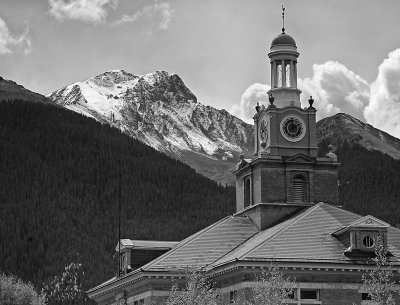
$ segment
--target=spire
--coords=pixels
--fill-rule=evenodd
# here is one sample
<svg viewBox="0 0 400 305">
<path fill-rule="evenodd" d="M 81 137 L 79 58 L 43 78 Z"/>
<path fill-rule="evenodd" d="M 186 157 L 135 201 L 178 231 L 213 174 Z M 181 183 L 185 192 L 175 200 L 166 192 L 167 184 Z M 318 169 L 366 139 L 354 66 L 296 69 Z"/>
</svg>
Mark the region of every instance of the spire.
<svg viewBox="0 0 400 305">
<path fill-rule="evenodd" d="M 283 35 L 285 32 L 285 8 L 283 4 L 282 6 L 282 25 L 283 23 L 282 31 Z"/>
</svg>

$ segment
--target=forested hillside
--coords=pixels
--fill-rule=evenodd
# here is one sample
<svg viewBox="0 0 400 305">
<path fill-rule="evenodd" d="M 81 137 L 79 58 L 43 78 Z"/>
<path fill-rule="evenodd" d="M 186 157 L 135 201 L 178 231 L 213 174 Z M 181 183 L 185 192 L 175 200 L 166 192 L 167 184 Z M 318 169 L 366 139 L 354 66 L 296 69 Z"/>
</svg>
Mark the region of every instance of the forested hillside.
<svg viewBox="0 0 400 305">
<path fill-rule="evenodd" d="M 168 157 L 114 129 L 71 111 L 50 105 L 15 101 L 0 103 L 0 271 L 16 274 L 40 287 L 45 280 L 63 271 L 65 264 L 74 261 L 82 262 L 85 273 L 84 288 L 92 287 L 113 276 L 117 270 L 116 261 L 112 258 L 118 235 L 118 195 L 119 173 L 122 178 L 122 237 L 137 239 L 179 240 L 234 211 L 234 189 L 222 187 L 216 183 L 198 174 L 188 166 Z"/>
<path fill-rule="evenodd" d="M 341 149 L 341 154 L 342 166 L 339 171 L 339 181 L 340 179 L 339 191 L 340 201 L 346 209 L 359 213 L 363 215 L 370 214 L 387 222 L 394 226 L 400 227 L 400 161 L 392 158 L 377 151 L 369 151 L 357 145 L 352 146 L 344 145 Z"/>
<path fill-rule="evenodd" d="M 364 215 L 370 214 L 387 222 L 394 226 L 400 227 L 400 160 L 393 159 L 388 155 L 375 150 L 368 150 L 358 144 L 345 142 L 339 143 L 336 153 L 341 164 L 339 168 L 339 198 L 340 204 L 346 209 Z M 320 143 L 320 155 L 324 155 L 330 140 L 326 139 Z"/>
</svg>

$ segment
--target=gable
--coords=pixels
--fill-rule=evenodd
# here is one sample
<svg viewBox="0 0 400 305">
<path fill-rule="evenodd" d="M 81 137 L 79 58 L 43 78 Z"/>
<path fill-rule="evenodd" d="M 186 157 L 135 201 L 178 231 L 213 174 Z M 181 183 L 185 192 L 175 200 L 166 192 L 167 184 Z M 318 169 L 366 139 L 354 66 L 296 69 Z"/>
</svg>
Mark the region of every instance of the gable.
<svg viewBox="0 0 400 305">
<path fill-rule="evenodd" d="M 285 162 L 288 163 L 305 163 L 312 164 L 316 162 L 314 159 L 307 156 L 301 153 L 300 153 L 293 156 L 286 158 L 285 157 Z"/>
<path fill-rule="evenodd" d="M 247 166 L 251 161 L 250 159 L 242 159 L 241 161 L 236 164 L 236 170 L 239 170 Z"/>
<path fill-rule="evenodd" d="M 387 223 L 381 220 L 370 215 L 366 215 L 368 216 L 362 217 L 350 223 L 345 226 L 338 228 L 333 232 L 332 231 L 332 235 L 337 236 L 338 236 L 345 233 L 346 232 L 356 228 L 361 229 L 359 228 L 370 229 L 377 229 L 381 228 L 381 229 L 390 227 L 391 226 Z"/>
<path fill-rule="evenodd" d="M 368 215 L 366 216 L 361 218 L 349 224 L 348 227 L 361 227 L 378 228 L 389 227 L 391 226 L 387 223 L 381 220 L 370 215 Z"/>
</svg>

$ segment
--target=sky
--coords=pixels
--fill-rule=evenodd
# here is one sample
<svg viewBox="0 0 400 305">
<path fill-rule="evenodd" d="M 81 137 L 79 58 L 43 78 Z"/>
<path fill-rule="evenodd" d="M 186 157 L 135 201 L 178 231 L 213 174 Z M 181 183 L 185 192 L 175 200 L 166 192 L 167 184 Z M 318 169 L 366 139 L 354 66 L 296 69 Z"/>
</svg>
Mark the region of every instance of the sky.
<svg viewBox="0 0 400 305">
<path fill-rule="evenodd" d="M 400 27 L 400 0 L 135 0 L 0 0 L 0 77 L 13 80 L 31 90 L 45 95 L 74 82 L 81 81 L 106 71 L 120 69 L 140 75 L 160 70 L 178 74 L 201 103 L 229 111 L 250 123 L 256 102 L 267 104 L 267 92 L 270 82 L 270 67 L 267 55 L 272 39 L 282 31 L 281 4 L 286 6 L 285 28 L 287 33 L 295 39 L 300 53 L 298 64 L 298 85 L 302 92 L 302 103 L 305 107 L 310 94 L 314 99 L 318 119 L 340 112 L 346 113 L 400 138 L 400 37 L 397 32 Z"/>
</svg>

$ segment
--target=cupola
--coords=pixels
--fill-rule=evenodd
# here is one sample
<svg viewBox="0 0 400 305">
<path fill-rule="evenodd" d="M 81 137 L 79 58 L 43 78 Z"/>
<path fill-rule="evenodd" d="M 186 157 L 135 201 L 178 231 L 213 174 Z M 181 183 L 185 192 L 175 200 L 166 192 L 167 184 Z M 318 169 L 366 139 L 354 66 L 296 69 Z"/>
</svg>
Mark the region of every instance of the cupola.
<svg viewBox="0 0 400 305">
<path fill-rule="evenodd" d="M 285 13 L 285 8 L 282 6 L 282 16 L 283 22 L 282 33 L 275 37 L 272 41 L 268 55 L 270 59 L 271 69 L 271 88 L 268 92 L 269 95 L 274 97 L 276 102 L 274 106 L 280 108 L 292 105 L 300 107 L 300 96 L 301 92 L 297 87 L 297 60 L 299 56 L 296 43 L 293 37 L 285 33 L 284 21 Z"/>
</svg>

